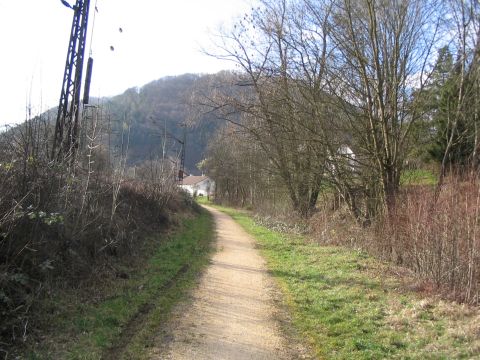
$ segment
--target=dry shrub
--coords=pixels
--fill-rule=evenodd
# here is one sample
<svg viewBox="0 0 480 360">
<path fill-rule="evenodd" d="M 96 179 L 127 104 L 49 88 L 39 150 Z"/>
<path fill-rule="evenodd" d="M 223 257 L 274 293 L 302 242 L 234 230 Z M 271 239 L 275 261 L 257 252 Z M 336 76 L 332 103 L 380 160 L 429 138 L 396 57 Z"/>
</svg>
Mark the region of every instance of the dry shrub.
<svg viewBox="0 0 480 360">
<path fill-rule="evenodd" d="M 434 199 L 434 189 L 430 186 L 406 186 L 397 199 L 396 213 L 387 218 L 378 220 L 368 227 L 362 227 L 352 218 L 347 209 L 342 207 L 332 210 L 326 206 L 311 218 L 310 225 L 315 239 L 321 243 L 347 246 L 365 251 L 377 257 L 411 269 L 420 277 L 455 300 L 475 304 L 480 303 L 480 237 L 480 183 L 478 177 L 450 176 L 440 190 L 437 200 Z"/>
<path fill-rule="evenodd" d="M 82 194 L 73 192 L 70 196 L 68 207 L 55 208 L 56 202 L 39 204 L 34 202 L 34 197 L 26 197 L 1 224 L 2 237 L 0 241 L 0 312 L 2 319 L 0 326 L 0 336 L 10 342 L 21 341 L 35 324 L 30 310 L 38 298 L 51 286 L 78 287 L 104 275 L 99 269 L 114 269 L 116 263 L 123 258 L 131 258 L 141 249 L 145 236 L 155 231 L 162 231 L 171 223 L 169 213 L 183 211 L 186 203 L 177 200 L 166 205 L 151 198 L 149 193 L 137 191 L 143 187 L 121 186 L 118 197 L 115 216 L 111 219 L 112 196 L 110 183 L 95 183 L 90 185 L 90 190 L 95 193 L 81 211 Z"/>
<path fill-rule="evenodd" d="M 254 220 L 257 224 L 277 232 L 287 234 L 295 234 L 299 235 L 309 233 L 308 225 L 303 222 L 302 219 L 293 217 L 288 218 L 288 217 L 277 216 L 277 217 L 266 215 L 257 212 L 254 216 Z"/>
<path fill-rule="evenodd" d="M 149 179 L 125 179 L 125 155 L 122 167 L 110 164 L 106 159 L 106 151 L 92 136 L 89 146 L 79 150 L 75 161 L 50 161 L 48 133 L 40 134 L 34 120 L 22 127 L 0 134 L 0 350 L 25 339 L 35 324 L 36 319 L 32 312 L 38 299 L 53 287 L 78 287 L 102 277 L 107 270 L 115 272 L 115 264 L 121 259 L 127 261 L 141 249 L 146 235 L 166 228 L 171 221 L 169 214 L 187 210 L 191 204 L 181 199 L 173 178 L 164 178 L 170 174 L 149 173 Z"/>
<path fill-rule="evenodd" d="M 355 219 L 349 210 L 346 204 L 341 204 L 335 203 L 334 207 L 329 206 L 334 201 L 327 196 L 321 200 L 322 207 L 313 215 L 309 221 L 309 226 L 315 240 L 322 244 L 329 245 L 341 245 L 360 250 L 367 250 L 372 249 L 375 241 L 370 230 L 361 226 Z"/>
<path fill-rule="evenodd" d="M 379 226 L 377 238 L 384 241 L 379 245 L 384 249 L 384 255 L 397 263 L 411 268 L 419 275 L 432 281 L 438 287 L 449 291 L 452 296 L 459 300 L 471 303 L 478 304 L 480 287 L 480 275 L 478 267 L 480 258 L 480 240 L 478 236 L 480 228 L 479 218 L 480 184 L 477 177 L 462 178 L 458 176 L 451 176 L 440 191 L 437 201 L 434 201 L 433 189 L 426 187 L 408 187 L 402 196 L 396 215 L 385 221 Z"/>
</svg>

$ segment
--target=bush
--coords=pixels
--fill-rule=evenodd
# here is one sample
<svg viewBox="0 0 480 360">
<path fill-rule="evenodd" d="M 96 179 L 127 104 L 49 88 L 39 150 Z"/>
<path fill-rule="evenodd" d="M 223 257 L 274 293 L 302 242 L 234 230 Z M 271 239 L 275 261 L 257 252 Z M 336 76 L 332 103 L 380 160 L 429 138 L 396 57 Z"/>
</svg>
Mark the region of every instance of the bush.
<svg viewBox="0 0 480 360">
<path fill-rule="evenodd" d="M 120 160 L 111 162 L 106 160 L 107 149 L 100 143 L 95 144 L 95 133 L 88 137 L 92 143 L 79 149 L 74 160 L 70 159 L 51 161 L 49 149 L 49 125 L 44 123 L 44 134 L 40 131 L 42 120 L 36 119 L 0 135 L 0 343 L 8 346 L 25 340 L 28 334 L 37 324 L 32 310 L 41 296 L 56 286 L 77 287 L 106 272 L 115 270 L 111 264 L 117 259 L 131 257 L 141 248 L 146 234 L 165 228 L 171 220 L 169 214 L 191 208 L 186 200 L 177 192 L 174 179 L 170 172 L 160 173 L 157 167 L 151 166 L 144 171 L 145 178 L 126 179 L 126 155 L 122 155 Z"/>
<path fill-rule="evenodd" d="M 435 200 L 434 186 L 418 185 L 404 187 L 397 200 L 396 212 L 388 218 L 379 219 L 368 227 L 362 227 L 353 218 L 345 207 L 333 210 L 326 206 L 311 219 L 311 227 L 315 238 L 319 243 L 342 245 L 364 250 L 377 257 L 411 269 L 420 277 L 450 297 L 460 301 L 475 304 L 480 303 L 480 237 L 480 183 L 478 177 L 465 178 L 458 176 L 451 176 L 445 182 Z"/>
<path fill-rule="evenodd" d="M 480 230 L 480 184 L 477 177 L 463 179 L 457 176 L 451 176 L 445 183 L 438 196 L 438 200 L 434 201 L 433 188 L 425 187 L 408 188 L 405 192 L 400 206 L 395 217 L 383 222 L 379 229 L 378 237 L 384 239 L 384 246 L 389 257 L 398 263 L 413 269 L 419 275 L 433 282 L 436 287 L 448 290 L 451 295 L 458 300 L 478 304 L 480 291 L 480 275 L 478 267 L 480 263 L 480 239 L 478 235 Z"/>
</svg>

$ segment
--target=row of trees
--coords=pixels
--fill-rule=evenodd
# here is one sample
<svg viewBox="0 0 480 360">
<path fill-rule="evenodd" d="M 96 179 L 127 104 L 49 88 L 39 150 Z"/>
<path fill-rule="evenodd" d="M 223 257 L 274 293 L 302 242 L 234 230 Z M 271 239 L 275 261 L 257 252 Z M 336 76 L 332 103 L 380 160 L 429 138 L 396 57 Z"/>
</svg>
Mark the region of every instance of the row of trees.
<svg viewBox="0 0 480 360">
<path fill-rule="evenodd" d="M 227 152 L 236 168 L 247 169 L 262 181 L 275 178 L 287 191 L 294 209 L 303 216 L 308 217 L 314 208 L 319 194 L 324 187 L 333 188 L 361 223 L 366 223 L 379 214 L 392 214 L 395 210 L 401 175 L 405 165 L 416 153 L 428 153 L 441 164 L 440 186 L 449 164 L 478 164 L 478 78 L 480 8 L 476 0 L 408 0 L 400 1 L 359 0 L 261 0 L 261 7 L 255 8 L 231 29 L 223 32 L 216 56 L 233 61 L 240 71 L 223 74 L 223 78 L 202 100 L 202 105 L 236 126 L 236 131 L 224 131 L 210 150 L 209 170 L 219 173 L 225 168 L 226 155 L 219 156 L 219 151 Z M 228 180 L 232 190 L 235 172 L 223 172 L 220 187 Z M 239 151 L 232 146 L 224 148 L 218 145 L 222 142 L 241 143 L 249 151 Z M 247 186 L 259 187 L 256 179 Z"/>
</svg>

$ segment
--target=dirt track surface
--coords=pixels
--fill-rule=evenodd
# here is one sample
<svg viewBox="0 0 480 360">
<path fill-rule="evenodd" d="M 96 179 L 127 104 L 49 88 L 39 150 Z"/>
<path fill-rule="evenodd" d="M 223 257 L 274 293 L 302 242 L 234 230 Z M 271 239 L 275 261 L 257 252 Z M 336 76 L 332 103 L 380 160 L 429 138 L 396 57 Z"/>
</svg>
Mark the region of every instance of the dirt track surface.
<svg viewBox="0 0 480 360">
<path fill-rule="evenodd" d="M 254 247 L 254 241 L 243 229 L 228 216 L 212 208 L 206 208 L 214 214 L 217 230 L 217 252 L 213 255 L 211 263 L 200 280 L 198 288 L 192 293 L 192 301 L 179 306 L 174 312 L 171 323 L 165 331 L 161 343 L 152 353 L 152 359 L 279 359 L 295 359 L 303 357 L 291 354 L 293 350 L 282 335 L 277 319 L 278 312 L 273 302 L 275 291 L 272 280 L 266 272 L 264 262 Z"/>
</svg>

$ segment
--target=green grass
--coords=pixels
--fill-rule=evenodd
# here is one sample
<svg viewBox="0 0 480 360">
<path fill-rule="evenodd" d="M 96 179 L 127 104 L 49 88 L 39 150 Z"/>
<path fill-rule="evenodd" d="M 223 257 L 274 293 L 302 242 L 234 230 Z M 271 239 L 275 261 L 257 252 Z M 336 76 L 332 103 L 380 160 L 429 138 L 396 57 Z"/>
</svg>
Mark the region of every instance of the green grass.
<svg viewBox="0 0 480 360">
<path fill-rule="evenodd" d="M 324 247 L 310 242 L 299 236 L 283 235 L 257 225 L 247 213 L 219 207 L 223 211 L 229 214 L 256 238 L 271 274 L 277 279 L 293 318 L 293 325 L 304 340 L 309 344 L 319 359 L 468 359 L 480 356 L 480 340 L 477 332 L 480 328 L 478 313 L 461 306 L 432 299 L 422 299 L 414 294 L 401 290 L 402 286 L 393 275 L 388 275 L 388 267 L 376 261 L 364 253 L 338 247 Z"/>
<path fill-rule="evenodd" d="M 195 199 L 196 202 L 200 204 L 207 205 L 211 205 L 212 203 L 212 202 L 208 197 L 204 196 L 197 196 Z"/>
<path fill-rule="evenodd" d="M 113 293 L 104 300 L 95 303 L 91 302 L 82 303 L 72 295 L 65 294 L 61 299 L 55 301 L 51 305 L 59 315 L 52 318 L 54 334 L 47 342 L 31 352 L 28 357 L 32 359 L 89 359 L 112 358 L 140 359 L 145 357 L 162 323 L 166 321 L 171 308 L 182 298 L 193 284 L 197 274 L 208 262 L 213 236 L 213 222 L 209 213 L 203 212 L 198 217 L 185 220 L 180 229 L 166 241 L 159 234 L 157 238 L 152 238 L 154 245 L 147 263 L 142 268 L 132 271 L 128 279 L 115 281 Z"/>
<path fill-rule="evenodd" d="M 403 170 L 400 180 L 401 185 L 434 185 L 438 182 L 438 178 L 432 171 L 424 169 L 416 169 L 412 170 Z"/>
</svg>

